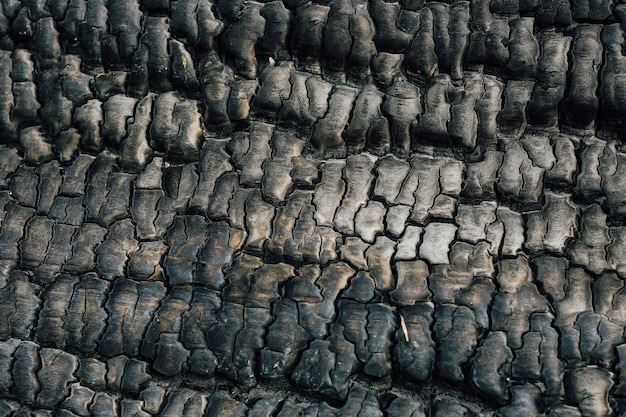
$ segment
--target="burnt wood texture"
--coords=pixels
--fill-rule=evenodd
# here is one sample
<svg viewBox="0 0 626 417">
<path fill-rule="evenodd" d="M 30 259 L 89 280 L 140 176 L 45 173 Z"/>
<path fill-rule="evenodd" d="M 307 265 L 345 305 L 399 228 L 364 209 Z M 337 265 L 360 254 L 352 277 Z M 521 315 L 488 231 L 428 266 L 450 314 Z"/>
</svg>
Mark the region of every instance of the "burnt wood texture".
<svg viewBox="0 0 626 417">
<path fill-rule="evenodd" d="M 356 417 L 583 417 L 626 416 L 626 4 L 616 0 L 483 0 L 442 2 L 418 0 L 277 0 L 264 2 L 232 0 L 0 0 L 0 416 L 31 417 L 57 416 Z"/>
</svg>

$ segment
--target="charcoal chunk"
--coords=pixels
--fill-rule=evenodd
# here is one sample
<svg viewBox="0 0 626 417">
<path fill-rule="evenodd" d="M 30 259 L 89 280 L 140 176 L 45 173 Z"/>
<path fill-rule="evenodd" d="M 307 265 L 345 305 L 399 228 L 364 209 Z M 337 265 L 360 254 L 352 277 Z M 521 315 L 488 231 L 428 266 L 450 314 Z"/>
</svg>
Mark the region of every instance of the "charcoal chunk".
<svg viewBox="0 0 626 417">
<path fill-rule="evenodd" d="M 506 335 L 502 332 L 492 332 L 487 337 L 482 344 L 477 350 L 477 354 L 472 360 L 472 382 L 476 385 L 477 389 L 490 398 L 501 403 L 506 403 L 508 400 L 508 396 L 506 380 L 510 372 L 510 363 L 513 357 L 513 354 L 506 344 Z"/>
<path fill-rule="evenodd" d="M 306 4 L 297 8 L 293 26 L 294 30 L 292 37 L 292 47 L 296 54 L 298 66 L 313 73 L 320 73 L 320 63 L 322 47 L 323 29 L 327 23 L 330 7 L 317 4 Z"/>
<path fill-rule="evenodd" d="M 187 368 L 186 361 L 189 354 L 187 350 L 183 346 L 178 339 L 178 335 L 169 333 L 163 333 L 159 340 L 156 358 L 154 365 L 154 369 L 158 372 L 166 376 L 173 376 L 177 375 Z"/>
<path fill-rule="evenodd" d="M 608 370 L 594 367 L 584 367 L 571 372 L 567 381 L 570 385 L 571 392 L 569 391 L 571 398 L 578 406 L 584 416 L 597 416 L 610 414 L 612 410 L 607 400 L 608 393 L 613 384 L 611 374 Z"/>
<path fill-rule="evenodd" d="M 265 20 L 265 26 L 263 35 L 257 40 L 255 49 L 259 55 L 272 57 L 276 59 L 284 55 L 287 48 L 288 36 L 292 20 L 292 12 L 287 8 L 283 2 L 279 1 L 272 1 L 265 4 L 259 13 Z"/>
<path fill-rule="evenodd" d="M 433 321 L 434 306 L 430 303 L 415 303 L 415 305 L 402 308 L 399 313 L 400 328 L 396 332 L 396 338 L 398 341 L 394 349 L 394 360 L 398 365 L 402 373 L 411 379 L 417 381 L 427 381 L 431 376 L 434 368 L 435 360 L 435 345 L 431 328 Z"/>
<path fill-rule="evenodd" d="M 162 284 L 154 282 L 138 283 L 124 278 L 116 279 L 111 291 L 110 297 L 105 306 L 110 318 L 105 332 L 102 337 L 102 341 L 99 345 L 99 351 L 106 356 L 113 356 L 123 353 L 135 356 L 139 353 L 141 340 L 151 318 L 152 314 L 165 294 L 165 290 Z"/>
<path fill-rule="evenodd" d="M 38 374 L 42 389 L 37 395 L 37 404 L 43 407 L 48 408 L 57 407 L 68 395 L 68 387 L 75 379 L 73 374 L 78 367 L 78 361 L 76 357 L 68 353 L 55 349 L 44 348 L 40 349 L 41 369 Z"/>
<path fill-rule="evenodd" d="M 234 70 L 247 78 L 256 78 L 256 63 L 255 45 L 259 38 L 264 34 L 266 22 L 261 13 L 262 5 L 258 3 L 245 3 L 242 11 L 238 12 L 238 20 L 224 32 L 222 39 L 222 45 L 227 53 L 234 57 Z"/>
<path fill-rule="evenodd" d="M 444 304 L 437 307 L 435 311 L 435 324 L 434 328 L 435 336 L 439 343 L 437 350 L 439 359 L 436 365 L 437 370 L 442 377 L 450 381 L 464 381 L 464 376 L 463 365 L 468 361 L 476 346 L 478 334 L 474 313 L 468 308 L 464 306 L 457 306 L 450 304 Z"/>
<path fill-rule="evenodd" d="M 504 71 L 510 76 L 516 79 L 521 79 L 535 76 L 537 69 L 537 63 L 539 56 L 539 45 L 533 34 L 534 19 L 527 17 L 521 17 L 510 22 L 511 31 L 509 39 L 510 58 Z"/>
<path fill-rule="evenodd" d="M 0 290 L 0 294 L 2 317 L 0 321 L 0 337 L 3 340 L 13 337 L 29 340 L 31 332 L 35 326 L 35 322 L 41 302 L 38 294 L 41 290 L 39 286 L 29 281 L 28 275 L 24 272 L 15 269 L 10 275 L 7 284 Z"/>
<path fill-rule="evenodd" d="M 598 75 L 599 64 L 602 60 L 600 39 L 601 25 L 582 24 L 577 26 L 572 49 L 572 65 L 571 88 L 566 98 L 565 113 L 566 120 L 575 127 L 586 127 L 593 123 L 596 119 L 599 107 L 599 100 L 596 94 L 598 83 Z"/>
<path fill-rule="evenodd" d="M 15 396 L 22 401 L 34 403 L 37 395 L 42 389 L 41 383 L 37 377 L 37 372 L 41 370 L 41 360 L 39 354 L 39 346 L 32 342 L 25 341 L 21 343 L 15 351 L 14 357 L 14 361 L 11 372 L 13 379 L 20 382 L 14 385 L 12 391 Z"/>
</svg>

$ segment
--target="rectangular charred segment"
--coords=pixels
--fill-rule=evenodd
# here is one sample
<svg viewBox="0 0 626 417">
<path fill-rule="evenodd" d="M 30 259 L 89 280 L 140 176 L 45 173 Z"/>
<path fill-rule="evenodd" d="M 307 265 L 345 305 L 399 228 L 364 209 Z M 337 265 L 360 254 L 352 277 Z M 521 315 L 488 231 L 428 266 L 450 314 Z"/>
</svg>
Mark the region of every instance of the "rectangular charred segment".
<svg viewBox="0 0 626 417">
<path fill-rule="evenodd" d="M 336 82 L 345 82 L 347 70 L 346 66 L 352 45 L 352 39 L 350 31 L 350 14 L 338 8 L 334 9 L 331 8 L 322 34 L 323 36 L 321 55 L 324 75 Z"/>
<path fill-rule="evenodd" d="M 284 206 L 278 209 L 273 224 L 273 233 L 271 238 L 267 244 L 266 249 L 270 254 L 278 256 L 286 256 L 292 253 L 296 255 L 299 241 L 303 240 L 304 236 L 299 236 L 298 231 L 304 231 L 303 228 L 299 223 L 309 220 L 313 229 L 316 225 L 312 218 L 306 219 L 307 214 L 312 214 L 315 208 L 311 207 L 312 197 L 312 192 L 299 191 L 290 195 Z"/>
<path fill-rule="evenodd" d="M 390 120 L 390 124 L 389 128 L 392 140 L 392 148 L 398 152 L 404 154 L 409 154 L 411 147 L 411 132 L 417 123 L 417 117 L 424 111 L 421 99 L 422 91 L 415 86 L 403 79 L 397 78 L 389 88 L 387 89 L 383 106 L 383 110 Z"/>
<path fill-rule="evenodd" d="M 18 243 L 25 235 L 25 227 L 29 219 L 35 216 L 34 209 L 24 207 L 14 202 L 10 202 L 4 207 L 5 215 L 2 223 L 0 227 L 0 239 L 7 243 L 0 248 L 0 260 L 9 264 L 15 264 L 18 260 Z"/>
<path fill-rule="evenodd" d="M 99 243 L 103 242 L 107 231 L 106 229 L 93 223 L 84 223 L 75 233 L 72 238 L 72 254 L 64 265 L 63 270 L 72 273 L 84 273 L 94 271 L 96 266 L 96 257 L 95 248 Z"/>
<path fill-rule="evenodd" d="M 95 248 L 97 266 L 96 270 L 100 276 L 107 280 L 111 280 L 125 276 L 130 253 L 137 249 L 137 241 L 134 235 L 134 226 L 129 218 L 111 224 L 109 231 L 104 241 Z"/>
<path fill-rule="evenodd" d="M 374 0 L 372 4 L 372 16 L 376 31 L 374 41 L 378 50 L 382 52 L 392 52 L 390 53 L 404 52 L 409 46 L 413 37 L 411 31 L 406 31 L 399 27 L 396 22 L 397 22 L 401 8 L 399 2 L 386 2 L 382 0 Z"/>
<path fill-rule="evenodd" d="M 2 51 L 0 54 L 0 68 L 2 69 L 0 79 L 0 87 L 4 93 L 0 98 L 0 127 L 3 137 L 2 143 L 9 143 L 17 138 L 16 126 L 11 119 L 11 109 L 13 105 L 14 99 L 12 92 L 12 79 L 10 75 L 12 66 L 11 55 L 8 51 Z"/>
<path fill-rule="evenodd" d="M 69 4 L 62 23 L 62 28 L 71 33 L 74 38 L 78 38 L 79 43 L 84 51 L 85 59 L 85 63 L 90 69 L 101 68 L 103 63 L 102 59 L 104 51 L 100 43 L 100 36 L 104 37 L 106 31 L 107 19 L 109 12 L 106 7 L 105 2 L 101 1 L 88 2 L 76 1 Z M 111 17 L 116 18 L 123 22 L 130 20 L 124 19 L 119 11 Z M 133 9 L 129 7 L 129 13 Z M 134 17 L 138 17 L 136 13 Z"/>
<path fill-rule="evenodd" d="M 163 190 L 147 190 L 139 189 L 134 191 L 131 203 L 131 218 L 136 222 L 136 232 L 138 237 L 143 239 L 157 236 L 156 227 L 154 223 L 158 214 L 156 210 L 159 201 L 164 195 Z"/>
<path fill-rule="evenodd" d="M 348 87 L 339 86 L 334 89 L 328 102 L 328 110 L 323 118 L 319 119 L 313 127 L 310 139 L 311 146 L 322 154 L 340 156 L 345 155 L 345 145 L 342 134 L 349 121 L 353 106 L 358 94 L 356 89 Z"/>
<path fill-rule="evenodd" d="M 223 272 L 223 268 L 230 264 L 233 257 L 234 252 L 242 246 L 245 236 L 245 232 L 231 227 L 225 222 L 222 221 L 213 223 L 208 226 L 206 243 L 198 254 L 198 258 L 199 262 L 196 268 L 194 277 L 195 281 L 203 284 L 212 289 L 220 289 L 226 282 Z"/>
<path fill-rule="evenodd" d="M 426 83 L 435 75 L 438 70 L 438 59 L 434 37 L 435 25 L 441 21 L 436 21 L 433 12 L 437 5 L 432 8 L 426 8 L 419 12 L 419 27 L 412 39 L 410 47 L 405 53 L 404 62 L 408 75 L 417 82 Z M 442 42 L 439 42 L 439 52 L 441 53 L 442 46 Z M 441 29 L 439 26 L 438 34 L 446 36 L 448 34 L 440 33 Z M 441 6 L 446 7 L 446 5 L 441 4 Z"/>
<path fill-rule="evenodd" d="M 464 378 L 462 367 L 469 359 L 475 349 L 477 342 L 478 331 L 473 312 L 468 308 L 464 306 L 458 306 L 451 304 L 446 304 L 437 308 L 434 315 L 435 321 L 434 330 L 435 336 L 439 343 L 437 350 L 439 356 L 439 360 L 436 365 L 436 369 L 441 377 L 452 382 L 457 381 L 462 381 Z"/>
<path fill-rule="evenodd" d="M 173 39 L 169 41 L 169 47 L 171 52 L 172 62 L 172 77 L 173 83 L 181 89 L 193 92 L 199 88 L 199 82 L 191 54 L 186 49 L 184 44 Z"/>
<path fill-rule="evenodd" d="M 445 158 L 432 158 L 420 155 L 416 155 L 410 158 L 411 170 L 407 176 L 400 193 L 396 198 L 396 203 L 412 205 L 410 220 L 418 224 L 425 224 L 428 217 L 452 219 L 453 213 L 453 208 L 461 190 L 462 165 Z"/>
<path fill-rule="evenodd" d="M 203 98 L 203 102 L 205 110 L 203 114 L 205 127 L 221 134 L 229 132 L 232 126 L 228 117 L 227 106 L 228 100 L 231 90 L 231 84 L 234 79 L 234 74 L 232 69 L 217 60 L 209 59 L 200 62 L 199 67 L 200 84 Z"/>
<path fill-rule="evenodd" d="M 411 379 L 417 381 L 426 381 L 431 377 L 435 361 L 435 346 L 432 335 L 433 315 L 434 309 L 432 303 L 416 303 L 415 305 L 402 308 L 399 313 L 399 321 L 405 325 L 396 331 L 396 338 L 399 342 L 395 345 L 394 352 L 394 359 L 400 368 L 402 373 Z"/>
<path fill-rule="evenodd" d="M 470 32 L 469 26 L 470 12 L 470 3 L 465 1 L 455 3 L 450 6 L 444 3 L 434 2 L 428 4 L 433 13 L 435 49 L 439 62 L 438 66 L 440 72 L 449 72 L 453 80 L 458 80 L 462 78 L 463 68 L 462 64 L 468 41 L 468 36 Z"/>
<path fill-rule="evenodd" d="M 334 225 L 341 233 L 354 234 L 354 222 L 356 214 L 361 207 L 367 204 L 370 185 L 373 179 L 372 171 L 375 161 L 375 157 L 365 154 L 360 155 L 354 155 L 347 158 L 343 174 L 343 178 L 346 185 L 346 192 L 342 199 L 341 205 L 337 209 L 334 219 Z"/>
<path fill-rule="evenodd" d="M 233 84 L 227 107 L 229 117 L 234 124 L 236 129 L 245 129 L 250 123 L 249 115 L 250 113 L 250 103 L 258 88 L 259 84 L 256 79 L 251 80 L 237 79 Z"/>
<path fill-rule="evenodd" d="M 591 199 L 585 199 L 588 201 L 601 195 L 606 196 L 609 213 L 613 216 L 622 216 L 623 211 L 622 204 L 624 196 L 622 190 L 618 185 L 624 176 L 624 155 L 616 150 L 614 142 L 606 142 L 595 140 L 590 140 L 585 142 L 582 147 L 580 170 L 581 172 L 577 178 L 575 189 L 577 196 L 589 195 Z"/>
<path fill-rule="evenodd" d="M 151 121 L 153 103 L 155 98 L 153 94 L 148 94 L 135 105 L 133 119 L 127 119 L 127 136 L 121 139 L 119 164 L 123 169 L 131 171 L 136 171 L 147 165 L 153 154 L 153 150 L 148 143 L 148 127 Z M 162 115 L 157 113 L 159 117 Z M 154 124 L 158 123 L 156 120 Z"/>
<path fill-rule="evenodd" d="M 59 38 L 59 33 L 56 28 L 55 22 L 52 17 L 43 17 L 33 22 L 33 33 L 34 49 L 40 56 L 42 67 L 49 67 L 55 65 L 58 61 L 62 53 Z"/>
<path fill-rule="evenodd" d="M 166 294 L 164 284 L 153 282 L 135 282 L 122 277 L 114 282 L 105 307 L 106 311 L 109 316 L 106 329 L 99 345 L 99 353 L 109 357 L 121 354 L 135 356 L 139 355 L 142 338 L 151 320 L 153 314 Z"/>
<path fill-rule="evenodd" d="M 594 124 L 598 113 L 600 100 L 597 95 L 598 83 L 598 72 L 603 62 L 602 47 L 600 37 L 602 25 L 582 24 L 577 26 L 572 47 L 572 68 L 569 81 L 571 86 L 564 107 L 566 121 L 576 127 L 587 127 Z"/>
<path fill-rule="evenodd" d="M 10 282 L 1 289 L 0 292 L 2 311 L 2 319 L 0 322 L 0 338 L 3 340 L 13 337 L 25 340 L 29 339 L 33 330 L 36 325 L 35 321 L 39 313 L 41 306 L 41 301 L 38 294 L 41 290 L 39 286 L 29 281 L 28 273 L 16 270 L 11 273 L 10 277 Z"/>
<path fill-rule="evenodd" d="M 16 171 L 13 178 L 10 191 L 12 196 L 25 207 L 36 207 L 37 193 L 37 187 L 39 180 L 34 167 L 19 166 Z"/>
<path fill-rule="evenodd" d="M 194 279 L 193 275 L 194 269 L 193 265 L 198 263 L 197 255 L 205 241 L 206 223 L 202 217 L 198 216 L 176 216 L 173 223 L 166 236 L 166 243 L 169 248 L 168 253 L 164 260 L 164 268 L 166 275 L 169 279 L 170 284 L 193 283 Z"/>
<path fill-rule="evenodd" d="M 472 30 L 469 36 L 469 43 L 466 58 L 466 63 L 470 65 L 475 64 L 483 64 L 488 67 L 501 68 L 505 66 L 509 58 L 509 50 L 507 47 L 507 42 L 509 38 L 509 26 L 507 17 L 499 17 L 491 12 L 500 13 L 497 7 L 499 3 L 487 0 L 472 1 L 470 6 L 471 14 L 470 26 Z"/>
<path fill-rule="evenodd" d="M 260 86 L 256 93 L 253 103 L 253 109 L 261 115 L 270 115 L 274 118 L 283 106 L 283 102 L 289 98 L 291 91 L 290 79 L 294 69 L 294 63 L 290 61 L 283 61 L 276 65 L 268 65 L 259 76 Z"/>
<path fill-rule="evenodd" d="M 619 114 L 623 113 L 624 99 L 624 79 L 626 75 L 626 59 L 622 52 L 624 41 L 624 32 L 622 26 L 618 24 L 605 25 L 601 34 L 602 43 L 605 51 L 604 55 L 605 59 L 604 64 L 600 73 L 600 93 L 602 101 L 601 110 L 603 124 L 610 128 L 617 130 L 623 129 L 623 125 L 620 119 Z"/>
<path fill-rule="evenodd" d="M 292 12 L 284 2 L 280 1 L 270 1 L 263 6 L 260 12 L 261 17 L 265 19 L 264 33 L 257 41 L 255 45 L 255 49 L 259 55 L 272 57 L 275 59 L 288 55 L 288 36 L 291 29 L 292 19 Z"/>
<path fill-rule="evenodd" d="M 276 203 L 284 201 L 293 184 L 291 173 L 294 168 L 292 159 L 300 157 L 305 146 L 306 142 L 294 135 L 284 132 L 275 131 L 271 141 L 272 153 L 272 157 L 267 159 L 263 164 L 264 173 L 261 185 L 261 190 L 264 198 Z"/>
<path fill-rule="evenodd" d="M 28 269 L 40 267 L 46 255 L 49 243 L 52 239 L 52 234 L 54 222 L 46 217 L 35 216 L 26 224 L 25 233 L 25 238 L 20 242 L 21 266 Z"/>
<path fill-rule="evenodd" d="M 14 81 L 12 86 L 13 98 L 13 104 L 10 115 L 11 119 L 17 124 L 34 121 L 37 117 L 37 112 L 41 106 L 37 99 L 37 94 L 36 85 L 31 79 L 26 81 Z"/>
<path fill-rule="evenodd" d="M 348 150 L 361 150 L 366 147 L 376 153 L 387 153 L 390 149 L 391 135 L 387 118 L 383 116 L 382 109 L 383 99 L 387 99 L 383 93 L 379 91 L 372 85 L 368 84 L 360 92 L 354 104 L 351 119 L 343 134 Z"/>
<path fill-rule="evenodd" d="M 161 373 L 167 374 L 166 368 L 170 371 L 174 370 L 177 364 L 166 365 L 163 361 L 162 349 L 168 344 L 176 343 L 181 330 L 183 314 L 189 310 L 192 296 L 191 286 L 175 287 L 162 301 L 159 307 L 154 314 L 154 318 L 150 323 L 143 338 L 141 352 L 145 358 L 161 360 Z"/>
<path fill-rule="evenodd" d="M 574 238 L 574 233 L 578 224 L 578 213 L 575 206 L 572 201 L 570 196 L 551 193 L 546 193 L 545 196 L 546 201 L 544 206 L 542 212 L 532 212 L 527 214 L 527 234 L 526 247 L 531 250 L 541 250 L 545 249 L 554 252 L 564 252 L 568 239 Z"/>
<path fill-rule="evenodd" d="M 543 189 L 543 177 L 545 169 L 535 165 L 519 141 L 513 140 L 504 142 L 505 150 L 502 161 L 502 164 L 498 172 L 499 180 L 497 184 L 498 191 L 504 196 L 522 204 L 529 205 L 537 204 L 540 200 Z"/>
<path fill-rule="evenodd" d="M 510 363 L 513 358 L 513 353 L 506 343 L 506 337 L 504 333 L 497 331 L 489 334 L 478 349 L 476 355 L 472 360 L 471 376 L 472 382 L 482 392 L 492 397 L 495 401 L 505 404 L 508 402 L 509 398 L 507 383 L 506 379 L 510 371 Z"/>
<path fill-rule="evenodd" d="M 101 50 L 103 57 L 103 62 L 109 66 L 113 67 L 122 65 L 127 66 L 131 64 L 132 55 L 136 50 L 138 45 L 141 28 L 141 14 L 139 2 L 132 0 L 114 0 L 106 3 L 106 7 L 108 12 L 109 32 L 107 37 L 108 41 L 103 43 Z M 87 33 L 97 28 L 89 28 L 85 27 L 83 30 Z M 106 27 L 101 28 L 104 31 Z"/>
<path fill-rule="evenodd" d="M 521 17 L 510 22 L 510 26 L 511 30 L 509 38 L 509 42 L 510 58 L 505 68 L 505 73 L 512 78 L 517 79 L 531 78 L 535 76 L 537 69 L 537 64 L 539 56 L 539 45 L 534 35 L 534 19 L 529 17 Z"/>
<path fill-rule="evenodd" d="M 53 68 L 48 70 L 39 72 L 38 83 L 38 89 L 40 96 L 42 107 L 40 111 L 40 115 L 44 126 L 49 129 L 54 135 L 69 128 L 72 121 L 73 104 L 69 99 L 64 96 L 62 85 L 58 68 Z"/>
<path fill-rule="evenodd" d="M 320 63 L 322 51 L 323 37 L 324 37 L 323 30 L 327 23 L 330 10 L 330 7 L 318 4 L 307 4 L 298 7 L 295 14 L 294 29 L 292 36 L 292 47 L 295 52 L 297 63 L 300 68 L 313 73 L 320 73 Z"/>
<path fill-rule="evenodd" d="M 187 100 L 174 93 L 168 92 L 159 95 L 154 104 L 154 117 L 150 127 L 150 144 L 155 151 L 164 152 L 166 159 L 174 163 L 181 163 L 199 160 L 200 147 L 202 131 L 200 121 L 200 114 L 195 100 Z M 148 130 L 149 116 L 148 120 L 137 128 L 144 131 Z"/>
<path fill-rule="evenodd" d="M 257 77 L 257 61 L 255 51 L 255 44 L 264 33 L 266 25 L 266 20 L 260 13 L 263 7 L 262 3 L 251 2 L 245 4 L 242 10 L 238 12 L 238 17 L 237 21 L 228 27 L 224 32 L 221 39 L 221 45 L 233 60 L 233 66 L 236 72 L 248 79 L 253 79 Z"/>
<path fill-rule="evenodd" d="M 78 231 L 76 226 L 59 223 L 53 225 L 52 234 L 52 238 L 43 255 L 41 263 L 37 269 L 33 271 L 34 277 L 36 281 L 46 283 L 53 281 L 71 255 L 72 251 L 72 237 Z"/>
<path fill-rule="evenodd" d="M 285 282 L 290 280 L 294 275 L 294 268 L 284 263 L 262 265 L 257 259 L 245 255 L 236 259 L 233 266 L 224 270 L 229 283 L 223 290 L 223 295 L 226 300 L 250 306 L 265 308 L 270 308 L 272 302 L 281 298 L 277 288 Z"/>
<path fill-rule="evenodd" d="M 547 313 L 548 301 L 538 290 L 534 283 L 530 282 L 532 274 L 525 258 L 518 257 L 503 264 L 502 270 L 495 280 L 500 285 L 504 285 L 504 291 L 500 291 L 495 295 L 492 310 L 492 329 L 505 331 L 507 339 L 507 345 L 516 350 L 522 346 L 524 334 L 530 329 L 530 318 L 533 313 Z"/>
<path fill-rule="evenodd" d="M 564 94 L 567 76 L 568 60 L 568 53 L 570 49 L 571 38 L 559 35 L 555 36 L 547 34 L 540 38 L 541 46 L 541 54 L 537 68 L 536 79 L 536 83 L 527 108 L 527 111 L 530 123 L 535 126 L 548 127 L 556 126 L 558 122 L 558 106 L 562 99 Z"/>
<path fill-rule="evenodd" d="M 171 69 L 171 62 L 168 50 L 168 41 L 170 29 L 169 20 L 163 17 L 151 16 L 146 16 L 143 25 L 143 32 L 139 39 L 138 48 L 133 55 L 132 62 L 130 69 L 128 83 L 128 88 L 130 95 L 140 97 L 145 95 L 150 87 L 159 91 L 166 91 L 171 89 L 170 73 Z"/>
<path fill-rule="evenodd" d="M 81 277 L 63 276 L 45 292 L 46 301 L 39 317 L 39 322 L 35 334 L 35 339 L 41 343 L 51 344 L 63 349 L 71 348 L 80 350 L 82 352 L 94 352 L 106 325 L 107 314 L 104 309 L 104 301 L 110 285 L 91 273 Z"/>
<path fill-rule="evenodd" d="M 263 336 L 265 327 L 269 325 L 271 318 L 269 310 L 262 308 L 245 306 L 234 303 L 226 302 L 218 314 L 219 322 L 214 325 L 209 332 L 209 347 L 218 359 L 218 365 L 217 370 L 223 374 L 244 384 L 253 384 L 256 379 L 254 370 L 256 365 L 256 352 L 264 346 Z M 237 352 L 233 356 L 232 352 Z"/>
<path fill-rule="evenodd" d="M 306 342 L 310 339 L 303 328 L 298 322 L 298 307 L 295 301 L 289 300 L 281 300 L 275 304 L 272 311 L 277 319 L 269 326 L 266 341 L 266 347 L 260 351 L 260 374 L 265 377 L 279 377 L 285 374 L 288 370 L 294 366 L 297 360 L 297 354 L 306 348 Z M 289 348 L 294 345 L 295 349 Z"/>
<path fill-rule="evenodd" d="M 103 106 L 104 114 L 104 119 L 102 127 L 102 132 L 103 138 L 108 145 L 119 145 L 124 137 L 127 135 L 127 127 L 128 119 L 132 117 L 137 103 L 137 99 L 120 94 L 110 96 Z"/>
<path fill-rule="evenodd" d="M 223 174 L 233 169 L 232 163 L 228 154 L 226 146 L 228 142 L 227 140 L 221 140 L 213 139 L 205 142 L 202 148 L 198 168 L 199 174 L 198 185 L 195 190 L 192 198 L 189 203 L 190 209 L 200 212 L 206 211 L 219 179 Z"/>
<path fill-rule="evenodd" d="M 263 170 L 263 164 L 271 155 L 270 143 L 274 129 L 273 125 L 257 122 L 252 125 L 250 133 L 238 133 L 230 140 L 227 146 L 232 155 L 231 156 L 236 168 L 241 169 L 240 184 L 247 186 L 252 186 L 257 184 L 261 184 L 264 173 Z"/>
<path fill-rule="evenodd" d="M 402 116 L 406 127 L 398 129 L 396 122 L 392 126 L 392 148 L 395 152 L 406 153 L 412 148 L 411 144 L 425 144 L 437 146 L 450 146 L 469 151 L 475 148 L 477 144 L 488 144 L 497 142 L 497 130 L 496 115 L 500 112 L 502 89 L 502 84 L 492 77 L 488 77 L 476 72 L 465 72 L 463 84 L 459 85 L 452 82 L 447 74 L 436 75 L 424 90 L 423 105 L 418 102 L 418 106 Z M 402 97 L 405 101 L 394 98 L 398 93 L 387 90 L 385 109 L 393 118 L 397 117 L 394 105 L 409 104 L 408 97 Z M 410 127 L 412 141 L 404 132 Z M 417 99 L 421 98 L 418 91 Z"/>
<path fill-rule="evenodd" d="M 479 145 L 488 145 L 497 143 L 499 136 L 499 129 L 497 117 L 503 106 L 502 100 L 505 84 L 495 76 L 483 75 L 482 80 L 482 91 L 479 87 L 479 96 L 476 103 L 475 110 L 477 120 L 476 143 Z"/>
<path fill-rule="evenodd" d="M 253 253 L 262 253 L 265 243 L 271 236 L 272 230 L 271 221 L 274 217 L 275 209 L 272 205 L 265 202 L 262 198 L 261 192 L 257 190 L 256 192 L 252 192 L 246 199 L 244 208 L 246 213 L 245 228 L 248 232 L 245 248 Z"/>
<path fill-rule="evenodd" d="M 85 410 L 102 415 L 105 406 L 111 407 L 116 405 L 112 396 L 101 392 L 94 395 L 94 391 L 82 385 L 84 383 L 95 388 L 104 388 L 104 379 L 105 375 L 110 381 L 118 381 L 118 384 L 113 383 L 108 387 L 115 391 L 129 393 L 138 392 L 138 388 L 150 379 L 145 370 L 146 362 L 120 357 L 109 360 L 107 373 L 104 364 L 92 359 L 89 362 L 74 355 L 56 348 L 42 347 L 35 343 L 16 339 L 9 339 L 0 343 L 0 351 L 2 355 L 0 362 L 5 376 L 20 382 L 16 384 L 3 384 L 1 388 L 3 396 L 31 406 L 48 410 L 58 410 L 60 415 L 78 415 L 68 414 L 70 410 L 80 413 Z M 92 382 L 99 370 L 102 375 L 102 385 L 97 387 Z M 96 361 L 103 367 L 94 366 Z"/>
<path fill-rule="evenodd" d="M 323 80 L 320 76 L 312 75 L 302 72 L 293 72 L 290 79 L 291 87 L 291 93 L 285 102 L 279 114 L 279 123 L 298 126 L 298 130 L 311 128 L 315 122 L 324 117 L 328 110 L 330 96 L 333 85 Z"/>
<path fill-rule="evenodd" d="M 352 37 L 352 43 L 350 53 L 348 60 L 347 74 L 348 80 L 360 85 L 368 81 L 371 73 L 370 66 L 371 61 L 377 53 L 376 45 L 373 40 L 376 30 L 374 23 L 365 5 L 356 5 L 355 9 L 355 13 L 350 15 L 349 20 L 350 33 Z"/>
</svg>

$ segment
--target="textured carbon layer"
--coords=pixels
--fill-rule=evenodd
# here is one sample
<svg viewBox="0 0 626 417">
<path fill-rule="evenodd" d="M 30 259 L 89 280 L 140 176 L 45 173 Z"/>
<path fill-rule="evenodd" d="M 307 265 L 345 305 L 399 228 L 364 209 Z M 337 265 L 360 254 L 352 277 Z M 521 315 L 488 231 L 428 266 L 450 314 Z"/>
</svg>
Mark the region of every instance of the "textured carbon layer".
<svg viewBox="0 0 626 417">
<path fill-rule="evenodd" d="M 213 416 L 559 417 L 626 416 L 626 155 L 623 151 L 626 107 L 625 4 L 607 0 L 350 1 L 130 0 L 0 0 L 0 416 Z"/>
</svg>

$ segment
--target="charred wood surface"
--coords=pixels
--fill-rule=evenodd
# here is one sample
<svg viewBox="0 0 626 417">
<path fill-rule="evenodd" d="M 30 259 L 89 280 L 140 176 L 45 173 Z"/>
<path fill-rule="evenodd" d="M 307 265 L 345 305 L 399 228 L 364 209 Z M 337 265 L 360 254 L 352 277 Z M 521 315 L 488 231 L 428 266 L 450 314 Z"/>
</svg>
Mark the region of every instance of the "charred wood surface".
<svg viewBox="0 0 626 417">
<path fill-rule="evenodd" d="M 610 0 L 343 1 L 141 0 L 1 0 L 0 5 L 0 416 L 194 416 L 583 417 L 626 416 L 626 5 Z"/>
</svg>

